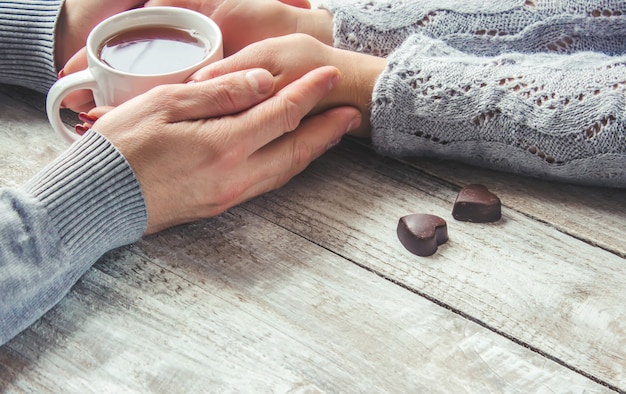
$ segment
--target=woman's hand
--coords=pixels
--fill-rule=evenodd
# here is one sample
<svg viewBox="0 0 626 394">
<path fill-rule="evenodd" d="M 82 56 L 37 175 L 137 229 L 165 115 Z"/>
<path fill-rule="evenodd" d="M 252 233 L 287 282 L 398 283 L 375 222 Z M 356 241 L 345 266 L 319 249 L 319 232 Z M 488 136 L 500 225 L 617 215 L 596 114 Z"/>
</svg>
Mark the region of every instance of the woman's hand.
<svg viewBox="0 0 626 394">
<path fill-rule="evenodd" d="M 194 74 L 191 78 L 197 81 L 202 81 L 232 72 L 255 67 L 259 67 L 269 70 L 276 78 L 277 87 L 282 88 L 311 70 L 318 67 L 330 65 L 339 69 L 342 77 L 338 85 L 333 92 L 323 99 L 314 107 L 313 114 L 333 107 L 346 105 L 358 108 L 362 112 L 363 120 L 360 127 L 352 132 L 353 135 L 370 136 L 369 112 L 373 88 L 378 78 L 386 66 L 386 59 L 378 57 L 337 49 L 324 44 L 308 35 L 302 34 L 294 34 L 286 36 L 269 39 L 250 45 L 239 52 L 225 59 L 205 67 Z"/>
<path fill-rule="evenodd" d="M 224 55 L 230 56 L 251 43 L 265 39 L 295 33 L 302 33 L 309 34 L 328 44 L 332 44 L 332 15 L 327 10 L 310 10 L 309 0 L 207 0 L 203 1 L 189 0 L 149 0 L 145 6 L 174 6 L 188 8 L 202 13 L 213 19 L 220 27 L 223 33 Z"/>
<path fill-rule="evenodd" d="M 328 44 L 332 44 L 332 16 L 327 10 L 311 10 L 308 0 L 206 0 L 202 1 L 192 0 L 152 0 L 145 2 L 145 6 L 172 6 L 188 8 L 208 15 L 219 25 L 223 33 L 225 57 L 233 54 L 249 44 L 264 39 L 298 32 L 311 35 Z M 70 74 L 84 69 L 88 66 L 84 45 L 89 31 L 104 18 L 128 9 L 143 5 L 145 0 L 119 0 L 114 2 L 93 0 L 66 0 L 57 30 L 57 65 L 63 65 L 63 74 Z M 62 104 L 76 112 L 88 111 L 95 106 L 91 91 L 83 90 L 71 93 Z"/>
<path fill-rule="evenodd" d="M 302 120 L 313 107 L 334 88 L 340 71 L 333 67 L 322 67 L 305 74 L 275 93 L 276 79 L 268 71 L 259 69 L 236 72 L 202 82 L 158 87 L 119 106 L 106 113 L 93 124 L 93 128 L 107 137 L 124 155 L 133 169 L 140 183 L 148 209 L 148 234 L 174 225 L 216 215 L 237 204 L 281 186 L 334 144 L 349 130 L 359 125 L 360 115 L 356 109 L 347 107 L 336 108 Z M 98 115 L 101 110 L 96 107 L 90 115 Z"/>
<path fill-rule="evenodd" d="M 55 63 L 58 70 L 62 69 L 68 60 L 83 47 L 85 46 L 87 37 L 90 32 L 98 23 L 107 18 L 118 13 L 144 5 L 145 0 L 117 0 L 113 1 L 93 0 L 65 0 L 58 19 L 55 34 Z"/>
</svg>

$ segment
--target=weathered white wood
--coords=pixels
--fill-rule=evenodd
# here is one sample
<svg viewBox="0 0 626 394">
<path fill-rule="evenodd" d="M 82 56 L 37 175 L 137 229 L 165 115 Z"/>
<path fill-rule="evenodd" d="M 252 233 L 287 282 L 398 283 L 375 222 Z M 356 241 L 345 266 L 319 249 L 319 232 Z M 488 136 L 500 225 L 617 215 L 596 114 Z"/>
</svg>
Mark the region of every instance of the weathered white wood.
<svg viewBox="0 0 626 394">
<path fill-rule="evenodd" d="M 570 236 L 523 213 L 504 207 L 502 220 L 492 224 L 459 223 L 451 218 L 451 210 L 457 189 L 448 186 L 446 182 L 423 174 L 408 166 L 400 167 L 391 162 L 374 158 L 371 153 L 351 145 L 344 144 L 281 190 L 256 200 L 249 209 L 357 263 L 419 292 L 479 321 L 484 325 L 518 340 L 572 367 L 622 389 L 626 389 L 626 261 L 617 255 Z M 422 258 L 411 255 L 400 244 L 394 231 L 400 216 L 416 212 L 437 214 L 447 220 L 450 239 L 433 257 Z M 561 185 L 551 185 L 557 191 Z"/>
<path fill-rule="evenodd" d="M 431 207 L 444 216 L 444 199 L 454 199 L 455 186 L 428 177 L 425 184 L 438 188 L 425 192 L 394 179 L 399 173 L 413 181 L 416 174 L 373 156 L 339 150 L 321 160 L 285 188 L 214 219 L 173 229 L 106 256 L 59 305 L 31 328 L 0 349 L 0 389 L 9 392 L 187 392 L 194 391 L 317 392 L 464 392 L 603 392 L 607 389 L 550 359 L 563 356 L 562 363 L 588 368 L 582 372 L 614 382 L 621 376 L 614 365 L 606 365 L 610 357 L 623 357 L 623 346 L 613 346 L 624 337 L 590 338 L 586 329 L 572 330 L 573 316 L 579 316 L 584 326 L 593 318 L 608 337 L 621 327 L 619 305 L 605 305 L 598 292 L 615 260 L 602 261 L 599 270 L 564 251 L 560 256 L 551 245 L 545 255 L 560 259 L 546 263 L 535 254 L 527 262 L 519 256 L 528 250 L 525 245 L 507 241 L 532 228 L 539 233 L 522 238 L 532 246 L 545 235 L 576 248 L 579 242 L 516 212 L 508 212 L 504 223 L 468 230 L 456 225 L 451 240 L 433 259 L 415 259 L 396 244 L 394 232 L 398 212 L 408 207 Z M 21 183 L 66 145 L 51 132 L 39 107 L 31 110 L 18 103 L 37 99 L 10 88 L 10 96 L 0 94 L 0 146 L 14 169 L 0 165 L 0 186 Z M 616 267 L 616 277 L 608 279 L 606 303 L 620 301 L 616 284 L 624 270 Z M 501 283 L 515 275 L 527 275 L 537 263 L 558 265 L 565 270 L 541 268 L 527 278 L 512 278 L 513 290 Z M 505 338 L 521 339 L 545 352 L 543 356 Z M 563 291 L 581 284 L 579 291 L 569 298 Z M 287 228 L 280 227 L 249 212 L 256 212 Z M 577 349 L 591 352 L 587 356 L 570 354 Z M 571 272 L 594 275 L 582 279 Z M 459 312 L 438 305 L 459 306 Z M 546 309 L 548 295 L 555 305 Z M 556 279 L 542 277 L 556 272 Z M 403 284 L 407 290 L 382 276 Z M 570 279 L 573 286 L 561 286 Z"/>
<path fill-rule="evenodd" d="M 539 221 L 546 222 L 563 232 L 585 241 L 626 257 L 626 189 L 619 189 L 588 187 L 550 182 L 491 171 L 457 163 L 423 159 L 413 159 L 408 161 L 421 170 L 439 178 L 444 179 L 461 187 L 470 183 L 479 183 L 487 185 L 497 194 L 508 207 L 530 216 Z"/>
<path fill-rule="evenodd" d="M 0 186 L 14 186 L 20 184 L 31 176 L 36 171 L 57 156 L 67 145 L 54 135 L 45 117 L 40 111 L 33 109 L 6 95 L 0 89 L 0 165 L 3 175 L 0 179 Z"/>
<path fill-rule="evenodd" d="M 6 364 L 12 364 L 12 352 L 27 360 L 11 378 L 6 391 L 93 392 L 294 392 L 476 392 L 539 391 L 605 392 L 604 388 L 577 374 L 357 266 L 240 208 L 215 219 L 168 231 L 130 248 L 111 253 L 86 275 L 67 298 L 43 319 L 0 351 Z"/>
</svg>

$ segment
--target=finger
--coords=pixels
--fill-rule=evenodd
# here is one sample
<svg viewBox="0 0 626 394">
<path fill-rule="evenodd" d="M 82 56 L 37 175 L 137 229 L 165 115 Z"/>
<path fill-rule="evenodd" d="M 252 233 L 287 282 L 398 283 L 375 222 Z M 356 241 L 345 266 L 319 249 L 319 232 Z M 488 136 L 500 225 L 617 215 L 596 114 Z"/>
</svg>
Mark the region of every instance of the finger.
<svg viewBox="0 0 626 394">
<path fill-rule="evenodd" d="M 118 2 L 123 4 L 121 4 L 120 5 L 125 5 L 125 8 L 121 8 L 120 11 L 124 11 L 125 9 L 129 10 L 131 9 L 140 8 L 144 6 L 146 1 L 144 0 L 126 0 L 124 1 Z"/>
<path fill-rule="evenodd" d="M 189 5 L 189 3 L 185 0 L 149 0 L 144 3 L 145 8 L 146 7 L 157 6 L 165 6 L 184 7 L 185 5 Z"/>
<path fill-rule="evenodd" d="M 92 108 L 88 113 L 88 115 L 96 119 L 98 119 L 113 109 L 115 108 L 111 106 L 100 106 L 98 107 Z"/>
<path fill-rule="evenodd" d="M 116 108 L 112 106 L 100 106 L 92 108 L 88 111 L 79 113 L 79 119 L 85 123 L 88 123 L 92 125 L 96 123 L 98 119 L 99 119 L 107 113 Z"/>
<path fill-rule="evenodd" d="M 83 47 L 70 58 L 66 63 L 63 68 L 63 73 L 66 75 L 80 71 L 85 69 L 88 67 L 87 58 L 87 51 L 86 47 Z"/>
<path fill-rule="evenodd" d="M 282 186 L 294 176 L 303 171 L 310 163 L 339 142 L 342 136 L 360 125 L 361 117 L 360 113 L 357 109 L 350 107 L 338 107 L 327 111 L 303 121 L 300 127 L 294 132 L 287 134 L 264 147 L 251 156 L 249 161 L 251 170 L 250 178 L 252 185 L 241 195 L 239 203 L 245 201 Z"/>
<path fill-rule="evenodd" d="M 75 99 L 74 95 L 85 93 L 85 99 L 88 100 L 87 93 L 91 93 L 91 91 L 76 91 L 67 96 L 68 98 L 72 94 L 71 100 L 74 102 L 70 105 L 66 105 L 64 100 L 62 104 L 62 108 L 66 108 L 71 109 L 74 113 L 88 112 L 96 106 L 95 102 L 93 100 L 89 101 L 85 101 L 80 104 L 77 103 L 78 100 L 73 100 Z"/>
<path fill-rule="evenodd" d="M 162 103 L 165 103 L 163 108 L 169 113 L 168 120 L 174 122 L 224 116 L 241 112 L 257 104 L 271 95 L 274 90 L 274 77 L 265 69 L 253 69 L 225 75 L 203 82 L 164 86 L 154 93 Z"/>
<path fill-rule="evenodd" d="M 93 93 L 89 90 L 78 90 L 67 95 L 62 102 L 62 107 L 71 109 L 75 112 L 84 112 L 88 111 L 95 106 L 93 99 Z M 87 62 L 86 48 L 84 47 L 70 58 L 59 75 L 62 76 L 71 74 L 85 69 L 88 67 Z"/>
<path fill-rule="evenodd" d="M 206 15 L 211 17 L 213 12 L 219 7 L 222 2 L 214 1 L 201 1 L 179 0 L 149 0 L 144 3 L 144 7 L 163 6 L 186 8 L 200 12 Z"/>
<path fill-rule="evenodd" d="M 316 69 L 306 74 L 301 78 L 288 85 L 271 98 L 243 113 L 237 116 L 239 122 L 245 125 L 258 125 L 252 134 L 249 127 L 239 127 L 232 131 L 232 137 L 234 141 L 244 139 L 249 142 L 250 154 L 284 134 L 297 128 L 303 118 L 313 109 L 316 104 L 330 92 L 337 83 L 339 78 L 339 70 L 331 66 L 324 66 Z"/>
<path fill-rule="evenodd" d="M 326 49 L 327 48 L 314 38 L 308 35 L 300 33 L 296 33 L 288 35 L 270 38 L 250 44 L 235 54 L 204 67 L 194 73 L 189 79 L 197 81 L 205 80 L 236 71 L 257 67 L 269 70 L 274 76 L 278 77 L 276 83 L 282 87 L 305 74 L 306 72 L 323 65 L 330 64 L 326 52 L 317 52 L 315 57 L 308 56 L 309 60 L 302 60 L 302 56 L 298 56 L 298 52 L 291 48 L 317 47 Z"/>
<path fill-rule="evenodd" d="M 194 73 L 189 77 L 189 81 L 194 82 L 200 82 L 205 81 L 230 73 L 247 69 L 249 64 L 253 64 L 252 57 L 247 56 L 240 51 L 236 56 L 230 56 L 204 67 L 203 67 Z M 261 67 L 264 65 L 256 63 L 256 65 Z M 245 62 L 239 61 L 246 58 Z M 242 51 L 246 51 L 244 47 Z"/>
<path fill-rule="evenodd" d="M 311 5 L 309 1 L 307 0 L 278 0 L 282 3 L 299 8 L 311 9 Z"/>
<path fill-rule="evenodd" d="M 114 108 L 115 107 L 97 107 L 92 109 L 88 112 L 80 112 L 78 116 L 79 120 L 83 122 L 75 125 L 75 129 L 78 135 L 82 135 L 88 130 L 96 123 L 99 118 Z"/>
<path fill-rule="evenodd" d="M 273 57 L 267 55 L 275 50 L 268 39 L 250 45 L 242 49 L 235 55 L 226 57 L 223 59 L 208 65 L 200 69 L 190 76 L 189 80 L 198 81 L 205 81 L 226 74 L 255 67 L 266 68 L 273 72 L 268 66 L 274 66 L 266 60 Z"/>
<path fill-rule="evenodd" d="M 102 20 L 108 17 L 119 13 L 125 11 L 137 8 L 144 6 L 145 0 L 119 0 L 113 1 L 103 2 L 102 8 L 100 14 Z"/>
</svg>

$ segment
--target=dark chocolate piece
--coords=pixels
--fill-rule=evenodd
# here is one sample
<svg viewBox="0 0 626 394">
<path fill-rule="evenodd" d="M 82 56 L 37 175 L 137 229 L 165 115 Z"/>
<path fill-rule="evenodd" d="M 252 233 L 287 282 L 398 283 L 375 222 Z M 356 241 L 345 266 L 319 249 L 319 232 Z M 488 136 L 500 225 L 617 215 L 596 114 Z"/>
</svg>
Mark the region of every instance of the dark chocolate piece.
<svg viewBox="0 0 626 394">
<path fill-rule="evenodd" d="M 452 215 L 456 220 L 478 223 L 494 222 L 501 218 L 501 203 L 500 199 L 483 185 L 477 184 L 471 184 L 464 187 L 459 193 L 454 204 Z"/>
<path fill-rule="evenodd" d="M 412 214 L 400 218 L 397 229 L 397 234 L 400 241 L 407 250 L 416 255 L 425 257 L 434 254 L 437 250 L 438 246 L 444 243 L 448 240 L 447 225 L 444 219 L 435 215 L 425 214 Z"/>
</svg>

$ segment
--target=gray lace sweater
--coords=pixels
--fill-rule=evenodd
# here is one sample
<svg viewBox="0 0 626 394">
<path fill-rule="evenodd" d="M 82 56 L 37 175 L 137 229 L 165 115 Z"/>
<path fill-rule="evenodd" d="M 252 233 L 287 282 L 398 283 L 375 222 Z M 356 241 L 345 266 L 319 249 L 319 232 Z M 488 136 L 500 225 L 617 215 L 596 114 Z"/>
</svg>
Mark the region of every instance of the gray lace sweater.
<svg viewBox="0 0 626 394">
<path fill-rule="evenodd" d="M 379 1 L 323 0 L 322 6 L 334 13 L 334 38 L 336 47 L 387 57 L 389 64 L 375 86 L 371 109 L 374 146 L 380 153 L 395 156 L 428 156 L 458 160 L 490 168 L 542 178 L 585 184 L 626 188 L 626 2 L 611 0 L 567 0 L 559 1 L 533 0 L 466 1 L 450 0 L 391 0 Z"/>
</svg>

